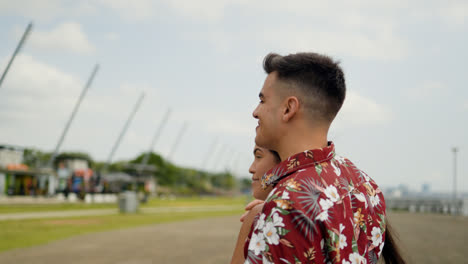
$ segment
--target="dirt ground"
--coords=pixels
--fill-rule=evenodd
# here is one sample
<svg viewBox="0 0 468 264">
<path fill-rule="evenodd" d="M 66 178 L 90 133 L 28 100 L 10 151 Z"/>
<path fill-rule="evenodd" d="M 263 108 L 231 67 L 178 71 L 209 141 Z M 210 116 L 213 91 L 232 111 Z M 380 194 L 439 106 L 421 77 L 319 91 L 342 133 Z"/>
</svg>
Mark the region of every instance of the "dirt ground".
<svg viewBox="0 0 468 264">
<path fill-rule="evenodd" d="M 232 216 L 157 225 L 78 236 L 71 238 L 50 243 L 45 245 L 8 251 L 0 254 L 0 263 L 65 263 L 69 264 L 80 263 L 115 263 L 119 264 L 182 263 L 229 263 L 235 241 L 240 224 L 237 216 Z M 394 228 L 399 234 L 401 241 L 400 245 L 408 259 L 408 263 L 467 263 L 468 255 L 468 218 L 428 214 L 392 213 L 388 216 Z"/>
<path fill-rule="evenodd" d="M 468 217 L 433 214 L 414 213 L 393 213 L 389 214 L 389 221 L 397 232 L 400 238 L 400 245 L 409 263 L 468 263 Z"/>
</svg>

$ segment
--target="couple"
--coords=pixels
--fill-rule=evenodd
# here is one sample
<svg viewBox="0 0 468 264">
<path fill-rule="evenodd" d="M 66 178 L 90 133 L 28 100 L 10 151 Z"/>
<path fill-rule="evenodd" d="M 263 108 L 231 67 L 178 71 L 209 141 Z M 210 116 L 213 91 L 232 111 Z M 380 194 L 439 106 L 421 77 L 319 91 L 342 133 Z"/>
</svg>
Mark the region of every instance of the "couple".
<svg viewBox="0 0 468 264">
<path fill-rule="evenodd" d="M 298 53 L 285 56 L 270 54 L 265 57 L 263 67 L 268 75 L 259 95 L 261 101 L 253 113 L 254 118 L 259 119 L 256 133 L 254 154 L 255 158 L 249 171 L 253 174 L 252 188 L 255 197 L 265 203 L 255 202 L 249 206 L 250 211 L 244 219 L 231 263 L 348 263 L 377 263 L 381 254 L 387 263 L 404 263 L 393 241 L 386 217 L 384 196 L 376 183 L 349 160 L 336 154 L 334 144 L 327 139 L 328 131 L 333 120 L 343 104 L 346 92 L 344 75 L 340 66 L 329 57 L 314 53 Z"/>
</svg>

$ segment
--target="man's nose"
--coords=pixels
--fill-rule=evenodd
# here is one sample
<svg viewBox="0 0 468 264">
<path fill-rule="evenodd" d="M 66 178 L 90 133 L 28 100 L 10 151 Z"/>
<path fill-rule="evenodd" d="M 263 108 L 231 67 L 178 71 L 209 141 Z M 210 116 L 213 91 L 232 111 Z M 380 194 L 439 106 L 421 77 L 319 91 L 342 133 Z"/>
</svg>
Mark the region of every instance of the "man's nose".
<svg viewBox="0 0 468 264">
<path fill-rule="evenodd" d="M 255 119 L 258 119 L 258 105 L 254 110 L 252 114 Z"/>
</svg>

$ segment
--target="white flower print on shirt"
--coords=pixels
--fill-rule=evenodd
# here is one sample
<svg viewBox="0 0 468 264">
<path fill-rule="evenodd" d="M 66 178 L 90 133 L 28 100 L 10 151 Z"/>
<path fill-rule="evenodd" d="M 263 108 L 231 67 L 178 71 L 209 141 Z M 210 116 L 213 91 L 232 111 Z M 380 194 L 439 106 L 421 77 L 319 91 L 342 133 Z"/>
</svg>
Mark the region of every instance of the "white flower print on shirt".
<svg viewBox="0 0 468 264">
<path fill-rule="evenodd" d="M 249 250 L 255 251 L 254 252 L 254 254 L 257 255 L 261 254 L 265 249 L 266 245 L 265 241 L 264 240 L 262 232 L 257 235 L 258 234 L 253 233 L 249 245 Z"/>
<path fill-rule="evenodd" d="M 279 236 L 275 227 L 273 223 L 271 222 L 267 222 L 263 230 L 264 232 L 264 236 L 267 241 L 268 244 L 278 245 L 279 243 Z"/>
<path fill-rule="evenodd" d="M 364 194 L 359 192 L 360 193 L 354 193 L 354 195 L 358 201 L 359 200 L 361 203 L 362 201 L 365 205 L 365 208 L 367 208 L 367 199 L 366 199 Z"/>
<path fill-rule="evenodd" d="M 362 256 L 358 254 L 360 253 L 351 253 L 349 256 L 349 261 L 350 259 L 351 264 L 366 264 L 366 259 Z"/>
<path fill-rule="evenodd" d="M 375 207 L 376 206 L 380 203 L 380 199 L 378 195 L 373 195 L 375 196 L 370 196 L 369 198 L 372 205 L 373 206 Z"/>
<path fill-rule="evenodd" d="M 319 220 L 323 222 L 324 221 L 328 220 L 328 211 L 324 211 L 320 213 L 316 218 L 316 220 Z"/>
<path fill-rule="evenodd" d="M 259 218 L 255 227 L 255 229 L 261 231 L 263 228 L 265 224 L 265 221 L 266 215 L 262 213 Z"/>
<path fill-rule="evenodd" d="M 337 202 L 339 199 L 340 198 L 337 190 L 335 186 L 331 185 L 329 185 L 324 191 L 324 192 L 329 199 L 333 202 Z"/>
<path fill-rule="evenodd" d="M 332 161 L 334 160 L 330 161 L 330 163 L 332 166 L 336 175 L 339 176 L 341 175 L 341 168 L 340 170 L 339 166 L 337 166 L 336 167 L 335 162 Z"/>
<path fill-rule="evenodd" d="M 324 211 L 327 210 L 333 206 L 333 202 L 329 199 L 321 199 L 319 202 L 320 205 Z"/>
<path fill-rule="evenodd" d="M 276 211 L 272 216 L 272 221 L 274 226 L 277 227 L 283 227 L 285 226 L 283 222 L 283 220 Z"/>
<path fill-rule="evenodd" d="M 378 227 L 373 227 L 372 232 L 371 230 L 372 238 L 372 244 L 377 247 L 381 242 L 382 244 L 382 238 L 381 229 Z"/>
<path fill-rule="evenodd" d="M 339 248 L 342 249 L 347 246 L 346 237 L 344 234 L 341 234 L 345 228 L 345 227 L 341 222 L 339 226 L 340 233 L 339 240 L 338 245 L 339 243 Z"/>
<path fill-rule="evenodd" d="M 340 233 L 339 242 L 339 248 L 342 249 L 347 246 L 346 237 L 345 235 L 341 234 Z"/>
</svg>

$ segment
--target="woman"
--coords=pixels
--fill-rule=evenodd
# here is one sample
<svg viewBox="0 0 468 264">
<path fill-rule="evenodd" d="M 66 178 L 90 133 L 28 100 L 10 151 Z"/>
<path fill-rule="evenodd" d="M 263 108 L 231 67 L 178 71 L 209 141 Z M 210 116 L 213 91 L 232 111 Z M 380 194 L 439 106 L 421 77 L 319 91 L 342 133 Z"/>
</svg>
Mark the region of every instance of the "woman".
<svg viewBox="0 0 468 264">
<path fill-rule="evenodd" d="M 242 224 L 232 259 L 230 263 L 244 263 L 244 244 L 256 215 L 261 212 L 263 206 L 263 202 L 267 197 L 272 188 L 271 186 L 264 190 L 262 188 L 260 182 L 262 176 L 270 169 L 281 161 L 277 152 L 256 146 L 255 145 L 253 153 L 254 155 L 254 159 L 248 171 L 252 174 L 252 191 L 253 197 L 257 199 L 247 205 L 246 209 L 247 211 L 241 218 Z"/>
<path fill-rule="evenodd" d="M 254 156 L 254 160 L 250 166 L 249 171 L 252 175 L 252 190 L 253 196 L 257 199 L 247 205 L 246 208 L 247 212 L 241 217 L 242 224 L 232 259 L 230 264 L 244 263 L 244 244 L 256 215 L 262 211 L 263 203 L 274 186 L 270 186 L 265 190 L 261 187 L 260 180 L 263 175 L 274 166 L 281 162 L 280 158 L 277 152 L 256 146 L 255 147 L 253 152 Z M 387 218 L 386 222 L 385 241 L 381 256 L 386 264 L 404 264 L 406 263 L 397 245 L 398 240 L 394 231 Z"/>
</svg>

